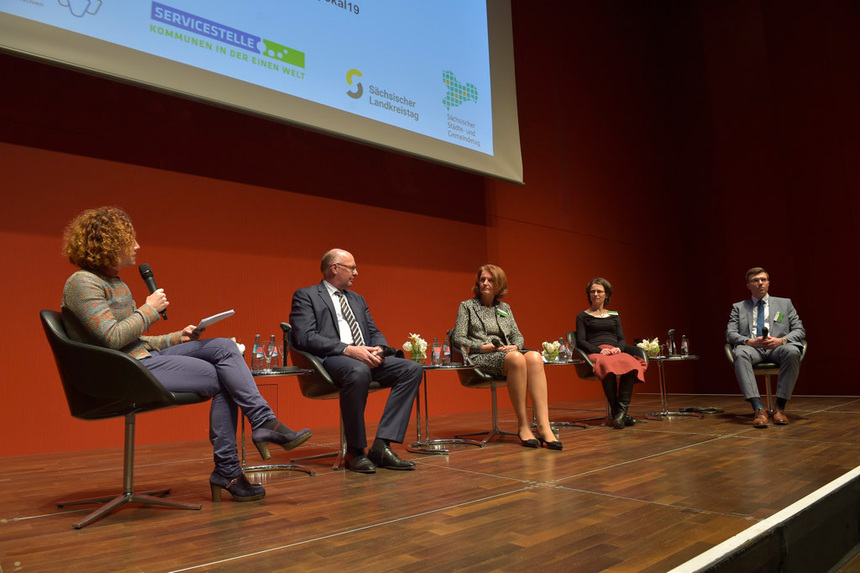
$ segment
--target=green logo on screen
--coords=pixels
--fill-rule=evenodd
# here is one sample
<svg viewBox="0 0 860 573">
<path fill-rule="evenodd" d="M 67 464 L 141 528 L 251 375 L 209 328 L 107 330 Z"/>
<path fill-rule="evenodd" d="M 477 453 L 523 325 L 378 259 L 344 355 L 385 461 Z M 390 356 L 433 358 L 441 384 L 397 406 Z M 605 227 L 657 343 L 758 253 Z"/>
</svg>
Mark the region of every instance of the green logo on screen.
<svg viewBox="0 0 860 573">
<path fill-rule="evenodd" d="M 347 95 L 354 99 L 358 99 L 362 97 L 363 91 L 363 87 L 361 82 L 356 82 L 355 86 L 354 91 L 346 91 Z M 351 69 L 346 73 L 346 78 L 348 85 L 352 86 L 355 77 L 361 77 L 362 73 L 356 69 Z"/>
</svg>

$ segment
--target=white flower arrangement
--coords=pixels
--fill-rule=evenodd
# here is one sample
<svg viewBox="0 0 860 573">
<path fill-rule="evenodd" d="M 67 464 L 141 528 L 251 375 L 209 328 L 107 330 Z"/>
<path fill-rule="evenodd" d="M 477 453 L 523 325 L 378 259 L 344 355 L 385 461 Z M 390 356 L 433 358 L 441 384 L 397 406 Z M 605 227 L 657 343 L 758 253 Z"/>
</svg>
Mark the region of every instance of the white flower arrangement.
<svg viewBox="0 0 860 573">
<path fill-rule="evenodd" d="M 426 358 L 426 350 L 428 346 L 427 342 L 421 338 L 420 334 L 410 333 L 408 339 L 403 345 L 403 350 L 408 353 L 413 360 L 420 358 L 422 359 Z"/>
<path fill-rule="evenodd" d="M 236 338 L 231 336 L 231 340 L 235 343 L 236 343 L 239 350 L 240 354 L 244 356 L 245 349 L 245 345 L 237 342 Z"/>
<path fill-rule="evenodd" d="M 636 345 L 641 348 L 650 356 L 658 356 L 660 352 L 660 346 L 658 337 L 654 337 L 652 340 L 644 339 Z"/>
<path fill-rule="evenodd" d="M 559 341 L 548 342 L 544 341 L 542 344 L 543 352 L 542 350 L 541 354 L 546 361 L 555 361 L 558 357 L 560 345 Z"/>
</svg>

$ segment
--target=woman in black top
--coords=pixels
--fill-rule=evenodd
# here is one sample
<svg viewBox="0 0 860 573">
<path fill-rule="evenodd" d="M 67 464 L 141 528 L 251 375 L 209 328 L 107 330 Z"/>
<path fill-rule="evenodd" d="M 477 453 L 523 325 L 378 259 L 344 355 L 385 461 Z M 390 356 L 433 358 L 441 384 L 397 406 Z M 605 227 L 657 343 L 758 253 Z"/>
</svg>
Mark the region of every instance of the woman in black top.
<svg viewBox="0 0 860 573">
<path fill-rule="evenodd" d="M 602 380 L 603 389 L 612 411 L 612 426 L 618 430 L 635 423 L 635 419 L 627 415 L 635 381 L 644 382 L 645 362 L 623 351 L 626 344 L 618 312 L 605 310 L 612 296 L 612 286 L 605 278 L 595 278 L 586 286 L 586 294 L 591 306 L 576 316 L 576 345 L 586 352 L 594 365 L 594 374 Z"/>
</svg>

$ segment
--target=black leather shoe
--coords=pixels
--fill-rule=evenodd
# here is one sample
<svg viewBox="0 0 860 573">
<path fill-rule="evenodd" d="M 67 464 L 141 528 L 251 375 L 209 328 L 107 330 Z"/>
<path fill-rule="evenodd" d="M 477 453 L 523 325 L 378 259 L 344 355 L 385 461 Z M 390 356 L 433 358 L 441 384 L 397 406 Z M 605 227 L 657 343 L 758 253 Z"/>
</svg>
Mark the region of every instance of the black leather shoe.
<svg viewBox="0 0 860 573">
<path fill-rule="evenodd" d="M 542 438 L 538 438 L 541 446 L 546 445 L 547 448 L 551 450 L 557 450 L 559 451 L 563 449 L 563 444 L 557 439 L 551 441 L 547 441 Z"/>
<path fill-rule="evenodd" d="M 354 472 L 370 474 L 376 472 L 376 466 L 364 453 L 358 454 L 347 452 L 344 459 L 346 469 Z"/>
<path fill-rule="evenodd" d="M 411 470 L 415 468 L 415 463 L 410 461 L 404 460 L 400 458 L 392 451 L 390 447 L 386 446 L 378 450 L 371 448 L 368 452 L 369 459 L 378 467 L 395 470 Z"/>
<path fill-rule="evenodd" d="M 539 448 L 541 444 L 538 438 L 532 438 L 524 440 L 519 435 L 517 435 L 523 447 L 532 448 Z"/>
<path fill-rule="evenodd" d="M 624 420 L 624 425 L 628 427 L 631 426 L 635 425 L 638 421 L 632 417 L 628 415 L 625 415 Z"/>
</svg>

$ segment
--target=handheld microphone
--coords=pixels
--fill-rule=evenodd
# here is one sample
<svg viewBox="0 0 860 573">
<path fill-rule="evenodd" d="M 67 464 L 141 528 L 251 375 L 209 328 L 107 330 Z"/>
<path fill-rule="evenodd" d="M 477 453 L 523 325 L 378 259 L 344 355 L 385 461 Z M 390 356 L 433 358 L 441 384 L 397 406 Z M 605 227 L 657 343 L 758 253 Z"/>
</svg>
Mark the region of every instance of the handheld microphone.
<svg viewBox="0 0 860 573">
<path fill-rule="evenodd" d="M 765 326 L 762 328 L 762 332 L 761 334 L 764 339 L 768 338 L 769 330 L 767 326 Z"/>
<path fill-rule="evenodd" d="M 157 288 L 153 273 L 150 265 L 144 263 L 144 264 L 139 265 L 139 272 L 147 287 L 150 293 L 153 293 Z M 166 310 L 160 312 L 162 319 L 167 320 Z"/>
</svg>

